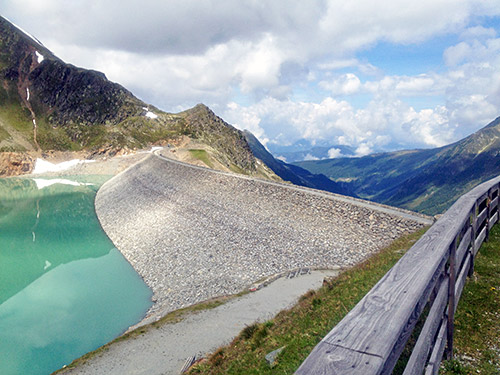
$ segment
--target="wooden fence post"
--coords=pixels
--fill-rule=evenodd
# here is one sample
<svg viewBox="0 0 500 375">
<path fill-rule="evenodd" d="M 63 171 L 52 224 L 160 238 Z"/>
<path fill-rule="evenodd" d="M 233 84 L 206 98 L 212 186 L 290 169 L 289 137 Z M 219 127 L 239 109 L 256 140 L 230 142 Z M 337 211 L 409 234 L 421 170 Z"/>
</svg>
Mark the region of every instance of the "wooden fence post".
<svg viewBox="0 0 500 375">
<path fill-rule="evenodd" d="M 450 245 L 449 250 L 449 268 L 448 273 L 449 273 L 448 296 L 448 314 L 447 318 L 448 322 L 447 327 L 447 344 L 446 355 L 447 359 L 453 359 L 453 346 L 454 324 L 455 297 L 456 263 L 456 251 L 457 237 L 455 237 Z"/>
<path fill-rule="evenodd" d="M 473 276 L 474 269 L 475 255 L 476 251 L 475 250 L 475 243 L 477 232 L 476 234 L 477 214 L 477 206 L 478 208 L 477 201 L 476 202 L 473 206 L 472 210 L 471 225 L 471 244 L 470 248 L 471 258 L 471 264 L 469 270 L 468 276 L 471 277 Z"/>
<path fill-rule="evenodd" d="M 486 206 L 487 211 L 486 232 L 485 241 L 486 243 L 489 239 L 490 226 L 489 222 L 491 217 L 491 213 L 490 204 L 492 200 L 492 191 L 491 187 L 488 191 L 488 196 L 486 201 L 487 207 Z"/>
</svg>

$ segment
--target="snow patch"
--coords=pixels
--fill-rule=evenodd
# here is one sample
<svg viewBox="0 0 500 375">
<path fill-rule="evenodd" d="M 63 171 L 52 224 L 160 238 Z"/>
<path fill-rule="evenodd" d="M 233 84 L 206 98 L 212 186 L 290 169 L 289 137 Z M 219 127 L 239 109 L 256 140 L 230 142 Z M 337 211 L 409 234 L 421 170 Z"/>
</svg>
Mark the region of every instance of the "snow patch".
<svg viewBox="0 0 500 375">
<path fill-rule="evenodd" d="M 63 162 L 56 164 L 46 161 L 42 159 L 38 158 L 35 163 L 35 167 L 32 173 L 37 174 L 48 172 L 57 172 L 66 170 L 71 168 L 80 164 L 87 163 L 95 162 L 95 160 L 84 160 L 74 159 L 69 161 Z"/>
<path fill-rule="evenodd" d="M 157 117 L 159 116 L 154 113 L 150 111 L 149 110 L 147 107 L 143 107 L 143 110 L 147 111 L 146 112 L 145 116 L 149 118 L 154 119 L 159 118 Z"/>
<path fill-rule="evenodd" d="M 37 186 L 37 189 L 42 189 L 46 187 L 48 187 L 55 184 L 59 184 L 75 186 L 90 186 L 95 184 L 89 183 L 81 183 L 76 181 L 65 179 L 33 179 Z"/>
<path fill-rule="evenodd" d="M 35 51 L 36 57 L 37 55 L 37 60 L 39 64 L 44 60 L 44 56 L 40 53 L 37 51 Z"/>
<path fill-rule="evenodd" d="M 27 97 L 27 101 L 31 100 L 30 99 L 30 93 L 29 88 L 26 88 Z"/>
</svg>

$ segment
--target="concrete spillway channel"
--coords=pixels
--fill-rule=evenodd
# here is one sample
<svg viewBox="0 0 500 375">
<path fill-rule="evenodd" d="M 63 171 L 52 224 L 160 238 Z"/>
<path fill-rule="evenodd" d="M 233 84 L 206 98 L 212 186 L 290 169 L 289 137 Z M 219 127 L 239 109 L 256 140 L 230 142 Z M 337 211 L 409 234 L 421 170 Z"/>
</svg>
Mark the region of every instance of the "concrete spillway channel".
<svg viewBox="0 0 500 375">
<path fill-rule="evenodd" d="M 243 177 L 177 162 L 157 155 L 152 155 L 107 182 L 98 192 L 96 200 L 96 212 L 103 228 L 115 245 L 153 290 L 155 303 L 148 313 L 152 319 L 167 312 L 217 296 L 236 293 L 260 279 L 289 270 L 303 267 L 316 268 L 346 267 L 358 262 L 402 235 L 431 223 L 429 219 L 413 213 L 319 191 Z"/>
</svg>

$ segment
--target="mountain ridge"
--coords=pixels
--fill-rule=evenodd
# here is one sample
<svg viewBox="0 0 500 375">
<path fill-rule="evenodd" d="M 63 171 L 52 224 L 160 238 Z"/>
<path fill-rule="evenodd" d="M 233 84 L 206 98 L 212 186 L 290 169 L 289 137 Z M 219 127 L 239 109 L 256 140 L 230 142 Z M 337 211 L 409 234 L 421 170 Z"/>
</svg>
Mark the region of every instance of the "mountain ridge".
<svg viewBox="0 0 500 375">
<path fill-rule="evenodd" d="M 329 159 L 318 161 L 306 161 L 293 163 L 315 173 L 322 173 L 365 199 L 430 214 L 442 213 L 461 195 L 476 185 L 500 174 L 500 116 L 478 131 L 454 143 L 434 149 L 408 150 L 374 154 L 359 158 L 349 158 Z"/>
<path fill-rule="evenodd" d="M 343 188 L 323 176 L 317 176 L 296 166 L 284 167 L 269 154 L 262 153 L 268 162 L 262 162 L 251 147 L 245 134 L 227 123 L 204 104 L 199 104 L 192 108 L 176 114 L 165 112 L 140 100 L 124 87 L 108 80 L 103 73 L 74 66 L 59 59 L 39 41 L 4 18 L 0 16 L 0 175 L 28 173 L 32 168 L 38 154 L 48 151 L 87 151 L 90 156 L 97 154 L 113 154 L 122 149 L 139 149 L 157 145 L 175 145 L 186 161 L 218 169 L 274 180 L 285 180 L 309 187 L 343 193 Z M 252 141 L 258 150 L 265 148 L 253 137 Z M 275 173 L 266 163 L 280 166 Z"/>
</svg>

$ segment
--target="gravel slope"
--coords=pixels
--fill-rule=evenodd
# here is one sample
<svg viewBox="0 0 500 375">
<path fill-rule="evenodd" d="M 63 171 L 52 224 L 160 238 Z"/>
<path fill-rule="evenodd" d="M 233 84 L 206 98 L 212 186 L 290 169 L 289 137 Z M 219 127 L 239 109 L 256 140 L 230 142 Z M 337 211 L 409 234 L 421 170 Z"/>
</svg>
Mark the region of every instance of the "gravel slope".
<svg viewBox="0 0 500 375">
<path fill-rule="evenodd" d="M 102 185 L 96 197 L 96 212 L 104 230 L 117 247 L 153 290 L 155 303 L 147 315 L 153 319 L 170 311 L 217 296 L 236 293 L 259 279 L 291 269 L 303 267 L 319 268 L 346 267 L 358 262 L 402 235 L 422 227 L 426 221 L 420 216 L 413 216 L 406 212 L 317 191 L 257 180 L 197 167 L 152 155 Z"/>
</svg>

